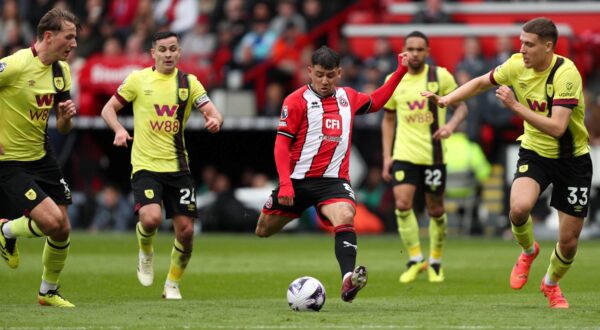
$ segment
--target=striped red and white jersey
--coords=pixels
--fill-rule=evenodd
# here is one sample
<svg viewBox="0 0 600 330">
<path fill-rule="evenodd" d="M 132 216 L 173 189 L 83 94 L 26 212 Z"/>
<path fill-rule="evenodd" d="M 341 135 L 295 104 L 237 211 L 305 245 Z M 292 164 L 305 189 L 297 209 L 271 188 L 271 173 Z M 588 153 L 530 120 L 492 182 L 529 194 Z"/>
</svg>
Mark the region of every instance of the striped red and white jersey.
<svg viewBox="0 0 600 330">
<path fill-rule="evenodd" d="M 379 109 L 371 109 L 371 97 L 348 87 L 337 87 L 333 95 L 323 98 L 307 85 L 300 88 L 288 96 L 284 101 L 281 112 L 277 133 L 292 139 L 290 165 L 290 179 L 319 178 L 340 178 L 349 180 L 349 164 L 353 121 L 356 114 L 365 114 Z"/>
</svg>

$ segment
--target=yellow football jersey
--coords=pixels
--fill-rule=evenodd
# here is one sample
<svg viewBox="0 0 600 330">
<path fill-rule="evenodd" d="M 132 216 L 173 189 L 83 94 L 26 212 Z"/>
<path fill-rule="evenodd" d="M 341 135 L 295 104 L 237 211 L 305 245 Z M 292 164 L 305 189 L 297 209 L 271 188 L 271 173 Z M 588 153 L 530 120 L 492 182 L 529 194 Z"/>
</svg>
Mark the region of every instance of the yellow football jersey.
<svg viewBox="0 0 600 330">
<path fill-rule="evenodd" d="M 40 159 L 45 156 L 48 145 L 46 130 L 48 119 L 55 104 L 60 101 L 70 98 L 68 92 L 71 86 L 70 68 L 66 62 L 58 61 L 63 76 L 54 77 L 52 70 L 52 65 L 44 65 L 37 56 L 34 48 L 26 48 L 18 51 L 7 57 L 0 59 L 0 143 L 4 148 L 4 155 L 0 155 L 0 161 L 16 160 L 21 161 L 32 161 Z"/>
<path fill-rule="evenodd" d="M 433 140 L 432 136 L 434 132 L 432 127 L 442 127 L 446 122 L 446 108 L 437 107 L 435 112 L 430 109 L 427 98 L 420 96 L 421 91 L 428 90 L 443 96 L 455 89 L 457 85 L 452 75 L 444 67 L 436 67 L 437 81 L 428 80 L 429 70 L 429 65 L 425 65 L 424 71 L 416 74 L 407 73 L 395 90 L 392 96 L 384 106 L 386 111 L 392 111 L 396 113 L 396 126 L 392 157 L 395 160 L 407 161 L 419 165 L 434 165 L 434 152 L 441 152 L 442 162 L 446 163 L 442 156 L 445 152 L 445 141 L 441 140 L 441 150 L 435 150 L 434 144 L 439 142 Z"/>
<path fill-rule="evenodd" d="M 584 124 L 584 105 L 582 81 L 581 76 L 573 62 L 566 58 L 555 54 L 551 64 L 544 72 L 537 72 L 524 66 L 523 55 L 519 53 L 514 55 L 504 63 L 495 68 L 490 77 L 493 83 L 509 86 L 514 90 L 517 100 L 523 105 L 541 116 L 549 116 L 550 110 L 547 100 L 546 94 L 553 95 L 553 105 L 566 107 L 572 110 L 569 121 L 568 128 L 563 137 L 557 139 L 539 130 L 529 123 L 524 123 L 524 134 L 519 137 L 522 147 L 533 151 L 541 156 L 554 159 L 564 157 L 580 156 L 589 152 L 589 136 Z M 559 57 L 564 59 L 564 63 L 558 67 L 553 80 L 550 84 L 546 84 L 550 72 Z"/>
<path fill-rule="evenodd" d="M 206 91 L 195 75 L 189 74 L 187 78 L 189 83 L 188 89 L 179 85 L 177 70 L 168 75 L 162 74 L 151 68 L 146 68 L 129 75 L 121 85 L 115 95 L 123 104 L 133 103 L 134 125 L 133 143 L 131 160 L 134 173 L 140 170 L 147 170 L 155 172 L 168 172 L 189 171 L 188 158 L 183 132 L 192 108 L 198 108 L 209 101 Z M 185 109 L 179 109 L 179 100 L 188 100 Z"/>
</svg>

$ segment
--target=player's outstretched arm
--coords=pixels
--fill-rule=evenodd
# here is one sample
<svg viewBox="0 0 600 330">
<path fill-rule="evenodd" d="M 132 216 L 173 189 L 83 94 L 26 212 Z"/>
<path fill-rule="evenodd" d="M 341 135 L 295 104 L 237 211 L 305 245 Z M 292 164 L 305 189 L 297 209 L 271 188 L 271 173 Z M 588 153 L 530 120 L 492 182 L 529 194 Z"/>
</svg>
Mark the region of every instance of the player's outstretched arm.
<svg viewBox="0 0 600 330">
<path fill-rule="evenodd" d="M 392 95 L 397 86 L 400 82 L 408 70 L 408 54 L 406 52 L 398 54 L 398 66 L 396 70 L 382 86 L 377 89 L 371 94 L 371 98 L 372 102 L 371 107 L 372 111 L 377 111 L 381 109 L 389 99 Z"/>
<path fill-rule="evenodd" d="M 425 91 L 421 92 L 421 95 L 433 100 L 438 105 L 442 107 L 446 107 L 450 104 L 458 103 L 488 90 L 494 86 L 489 77 L 489 73 L 486 73 L 469 81 L 445 96 L 440 96 L 429 91 Z"/>
<path fill-rule="evenodd" d="M 115 138 L 112 145 L 123 147 L 128 147 L 127 141 L 132 141 L 133 139 L 122 125 L 118 120 L 117 116 L 117 112 L 123 108 L 123 106 L 119 100 L 113 95 L 110 100 L 106 103 L 101 113 L 102 117 L 107 124 L 115 133 Z"/>
<path fill-rule="evenodd" d="M 72 123 L 71 119 L 76 115 L 76 109 L 75 105 L 73 101 L 69 99 L 63 102 L 59 102 L 56 113 L 57 121 L 57 130 L 62 134 L 66 134 L 70 131 L 72 127 Z"/>
<path fill-rule="evenodd" d="M 209 132 L 214 133 L 219 132 L 224 120 L 221 114 L 213 103 L 209 101 L 203 105 L 199 109 L 203 115 L 205 119 L 205 127 Z"/>
</svg>

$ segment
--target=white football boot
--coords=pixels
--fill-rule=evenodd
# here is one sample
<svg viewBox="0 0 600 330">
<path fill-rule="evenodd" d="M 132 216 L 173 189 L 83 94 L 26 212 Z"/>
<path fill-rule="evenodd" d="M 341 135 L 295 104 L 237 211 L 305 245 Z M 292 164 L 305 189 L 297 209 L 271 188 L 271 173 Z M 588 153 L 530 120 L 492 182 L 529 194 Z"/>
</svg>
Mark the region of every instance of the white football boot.
<svg viewBox="0 0 600 330">
<path fill-rule="evenodd" d="M 166 279 L 162 296 L 163 298 L 173 300 L 181 300 L 182 298 L 179 288 L 179 284 L 175 282 L 167 280 Z"/>
<path fill-rule="evenodd" d="M 139 254 L 137 272 L 137 276 L 140 283 L 144 286 L 148 286 L 152 285 L 154 277 L 153 262 L 153 253 L 149 254 L 144 254 L 140 249 Z"/>
</svg>

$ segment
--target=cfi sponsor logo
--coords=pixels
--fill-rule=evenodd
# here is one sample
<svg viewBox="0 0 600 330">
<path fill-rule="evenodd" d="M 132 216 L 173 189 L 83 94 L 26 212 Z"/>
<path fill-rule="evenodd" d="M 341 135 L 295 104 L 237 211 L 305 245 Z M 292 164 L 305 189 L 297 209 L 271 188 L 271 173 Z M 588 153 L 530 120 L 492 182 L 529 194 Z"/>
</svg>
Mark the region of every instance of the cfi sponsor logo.
<svg viewBox="0 0 600 330">
<path fill-rule="evenodd" d="M 25 194 L 25 197 L 29 200 L 33 201 L 37 198 L 37 194 L 36 193 L 33 189 L 29 189 Z"/>
<path fill-rule="evenodd" d="M 144 193 L 146 197 L 146 198 L 150 199 L 154 198 L 154 191 L 151 189 L 146 189 L 145 191 L 144 189 Z"/>
</svg>

